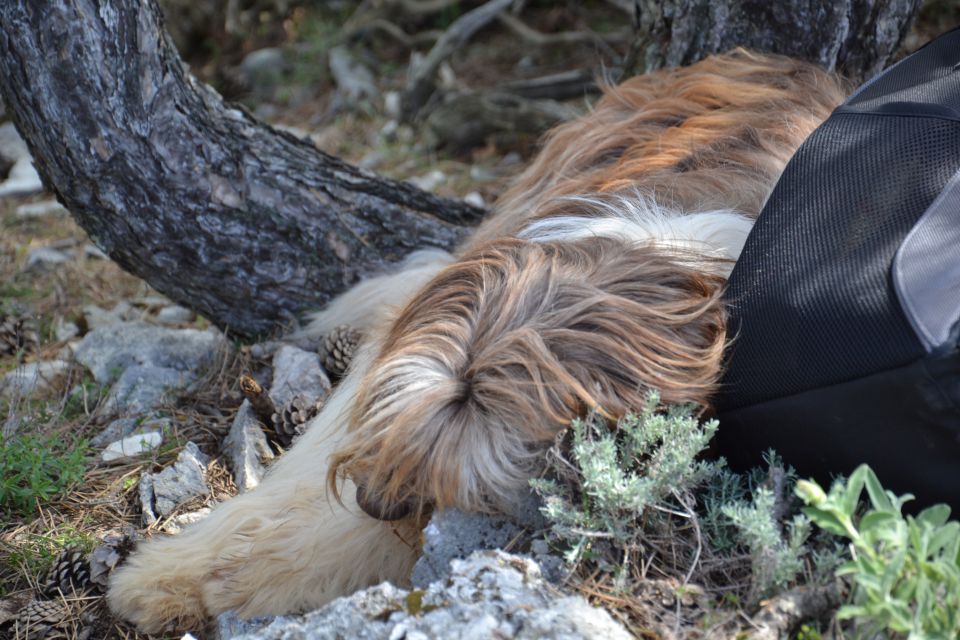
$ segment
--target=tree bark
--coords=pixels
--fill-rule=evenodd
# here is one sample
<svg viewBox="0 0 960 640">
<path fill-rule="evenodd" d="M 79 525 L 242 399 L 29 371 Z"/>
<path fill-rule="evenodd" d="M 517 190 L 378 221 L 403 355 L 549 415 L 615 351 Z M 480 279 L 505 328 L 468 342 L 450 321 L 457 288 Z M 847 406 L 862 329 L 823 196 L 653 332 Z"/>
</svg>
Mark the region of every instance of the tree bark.
<svg viewBox="0 0 960 640">
<path fill-rule="evenodd" d="M 186 72 L 165 32 L 156 0 L 45 0 L 41 2 L 0 2 L 0 95 L 30 148 L 40 175 L 96 243 L 120 265 L 176 301 L 199 311 L 215 324 L 246 337 L 271 331 L 298 312 L 318 307 L 363 276 L 421 246 L 452 248 L 482 216 L 482 211 L 461 202 L 441 199 L 406 184 L 385 180 L 316 150 L 311 144 L 275 130 L 229 104 Z"/>
<path fill-rule="evenodd" d="M 713 53 L 723 52 L 739 46 L 766 52 L 778 53 L 812 61 L 832 70 L 836 69 L 857 82 L 873 76 L 884 68 L 898 49 L 923 0 L 635 0 L 637 36 L 629 56 L 628 73 L 641 73 L 660 68 L 690 64 Z"/>
</svg>

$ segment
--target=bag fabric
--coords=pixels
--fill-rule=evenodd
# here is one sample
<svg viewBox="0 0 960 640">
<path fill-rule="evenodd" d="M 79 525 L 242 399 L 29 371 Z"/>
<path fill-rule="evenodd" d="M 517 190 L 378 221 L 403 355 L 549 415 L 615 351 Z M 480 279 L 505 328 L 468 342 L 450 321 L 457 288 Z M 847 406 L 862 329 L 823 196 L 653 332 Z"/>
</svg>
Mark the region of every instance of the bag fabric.
<svg viewBox="0 0 960 640">
<path fill-rule="evenodd" d="M 960 508 L 960 121 L 960 30 L 953 30 L 901 61 L 856 91 L 797 151 L 767 202 L 730 277 L 727 293 L 732 341 L 718 404 L 720 418 L 719 449 L 736 468 L 760 464 L 763 451 L 773 448 L 802 473 L 828 481 L 831 474 L 848 473 L 863 461 L 869 463 L 889 489 L 916 494 L 923 503 L 946 501 Z"/>
</svg>

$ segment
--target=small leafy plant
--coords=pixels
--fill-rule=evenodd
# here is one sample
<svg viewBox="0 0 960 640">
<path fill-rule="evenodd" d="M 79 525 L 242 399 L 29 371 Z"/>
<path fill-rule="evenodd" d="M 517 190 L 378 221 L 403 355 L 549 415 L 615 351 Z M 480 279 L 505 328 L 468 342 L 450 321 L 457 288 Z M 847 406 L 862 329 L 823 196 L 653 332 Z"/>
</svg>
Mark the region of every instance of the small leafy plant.
<svg viewBox="0 0 960 640">
<path fill-rule="evenodd" d="M 24 434 L 9 438 L 0 437 L 0 508 L 15 511 L 25 516 L 32 514 L 37 505 L 46 502 L 81 479 L 85 466 L 84 458 L 88 449 L 87 440 L 63 440 L 55 436 L 44 437 L 32 434 Z"/>
<path fill-rule="evenodd" d="M 867 637 L 888 630 L 913 639 L 960 638 L 960 523 L 949 520 L 950 508 L 941 504 L 925 509 L 916 516 L 902 514 L 903 505 L 913 496 L 898 497 L 882 487 L 875 473 L 867 465 L 860 465 L 846 482 L 835 482 L 827 494 L 815 481 L 797 482 L 796 493 L 806 504 L 804 511 L 818 527 L 850 541 L 851 559 L 839 567 L 837 575 L 846 577 L 853 583 L 852 602 L 838 610 L 838 619 L 855 619 L 858 635 Z M 864 488 L 871 503 L 862 516 L 856 517 Z"/>
<path fill-rule="evenodd" d="M 787 523 L 784 498 L 791 495 L 794 478 L 771 456 L 770 470 L 750 476 L 735 474 L 726 469 L 723 462 L 700 459 L 717 429 L 716 420 L 701 422 L 694 416 L 692 407 L 660 405 L 658 394 L 649 394 L 643 410 L 613 424 L 596 415 L 575 422 L 551 453 L 548 475 L 531 483 L 544 500 L 543 512 L 552 525 L 551 535 L 571 565 L 582 569 L 581 575 L 611 575 L 614 587 L 622 589 L 653 576 L 684 583 L 692 581 L 737 602 L 752 604 L 775 591 L 792 585 L 804 566 L 810 522 L 799 513 Z"/>
</svg>

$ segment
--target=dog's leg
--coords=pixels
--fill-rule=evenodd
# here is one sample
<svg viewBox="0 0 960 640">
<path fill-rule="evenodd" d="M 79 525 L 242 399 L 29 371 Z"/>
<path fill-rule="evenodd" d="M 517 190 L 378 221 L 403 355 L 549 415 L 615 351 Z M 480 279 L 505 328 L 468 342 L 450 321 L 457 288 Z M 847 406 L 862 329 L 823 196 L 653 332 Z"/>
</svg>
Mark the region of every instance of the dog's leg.
<svg viewBox="0 0 960 640">
<path fill-rule="evenodd" d="M 333 300 L 324 310 L 310 316 L 310 323 L 301 331 L 300 336 L 317 338 L 327 333 L 338 325 L 348 325 L 362 332 L 381 324 L 392 309 L 405 303 L 441 269 L 453 261 L 453 257 L 445 251 L 438 249 L 413 251 L 403 262 L 397 272 L 368 278 Z"/>
<path fill-rule="evenodd" d="M 350 407 L 360 378 L 372 358 L 370 346 L 358 353 L 358 367 L 347 377 L 295 447 L 282 457 L 257 489 L 218 506 L 209 517 L 175 537 L 148 541 L 111 578 L 108 600 L 113 611 L 148 632 L 157 632 L 172 622 L 189 627 L 197 625 L 208 617 L 233 608 L 243 616 L 282 613 L 316 607 L 333 598 L 382 580 L 406 582 L 416 558 L 417 529 L 411 524 L 388 525 L 363 514 L 353 501 L 354 488 L 344 488 L 344 506 L 328 497 L 325 482 L 327 458 L 342 436 L 342 414 Z"/>
</svg>

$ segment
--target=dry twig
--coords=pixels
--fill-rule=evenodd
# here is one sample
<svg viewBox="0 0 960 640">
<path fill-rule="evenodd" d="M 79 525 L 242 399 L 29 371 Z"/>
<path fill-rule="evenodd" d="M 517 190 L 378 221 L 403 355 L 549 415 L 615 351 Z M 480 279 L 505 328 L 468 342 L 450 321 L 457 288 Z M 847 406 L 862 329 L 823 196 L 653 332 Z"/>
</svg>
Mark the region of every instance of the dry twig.
<svg viewBox="0 0 960 640">
<path fill-rule="evenodd" d="M 401 97 L 401 116 L 404 121 L 409 122 L 413 120 L 422 107 L 436 90 L 435 78 L 440 65 L 467 42 L 475 33 L 494 19 L 511 4 L 514 0 L 492 0 L 464 14 L 452 23 L 421 62 L 411 69 L 406 87 Z"/>
</svg>

